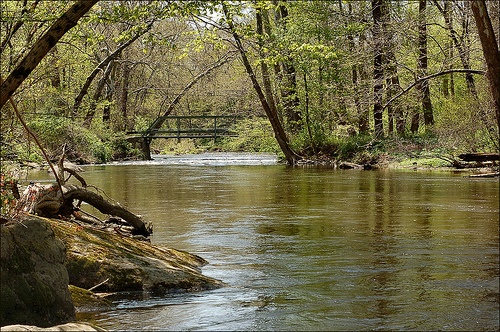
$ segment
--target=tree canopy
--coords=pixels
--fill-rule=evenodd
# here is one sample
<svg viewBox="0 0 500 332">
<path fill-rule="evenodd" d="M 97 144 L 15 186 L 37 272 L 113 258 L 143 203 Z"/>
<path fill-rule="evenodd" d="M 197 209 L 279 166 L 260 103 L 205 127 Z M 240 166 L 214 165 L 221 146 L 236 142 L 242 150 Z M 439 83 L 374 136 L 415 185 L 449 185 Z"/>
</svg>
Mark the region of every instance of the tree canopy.
<svg viewBox="0 0 500 332">
<path fill-rule="evenodd" d="M 216 1 L 54 1 L 24 0 L 1 2 L 1 90 L 3 158 L 10 154 L 30 159 L 30 152 L 16 146 L 25 137 L 8 100 L 12 96 L 29 126 L 44 139 L 50 151 L 56 154 L 63 142 L 70 144 L 68 151 L 82 150 L 81 144 L 97 159 L 106 160 L 128 143 L 116 141 L 116 137 L 124 138 L 127 132 L 145 130 L 159 115 L 238 115 L 252 121 L 239 123 L 239 130 L 249 136 L 256 124 L 265 119 L 260 136 L 274 136 L 276 147 L 291 165 L 303 157 L 325 154 L 335 157 L 349 141 L 359 147 L 393 137 L 425 137 L 439 141 L 447 151 L 498 151 L 500 116 L 498 101 L 498 59 L 491 45 L 495 45 L 498 53 L 500 4 L 493 2 L 425 0 L 413 1 L 288 1 L 282 0 Z M 52 141 L 51 137 L 67 138 Z"/>
</svg>

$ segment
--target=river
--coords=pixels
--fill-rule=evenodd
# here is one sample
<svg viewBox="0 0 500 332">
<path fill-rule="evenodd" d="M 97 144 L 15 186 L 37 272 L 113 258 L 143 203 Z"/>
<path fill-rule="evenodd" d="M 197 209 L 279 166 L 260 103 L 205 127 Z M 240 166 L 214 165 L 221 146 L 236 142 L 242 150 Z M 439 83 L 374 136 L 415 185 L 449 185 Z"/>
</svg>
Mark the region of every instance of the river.
<svg viewBox="0 0 500 332">
<path fill-rule="evenodd" d="M 122 163 L 85 167 L 84 176 L 87 182 L 104 190 L 106 194 L 154 224 L 153 243 L 188 251 L 201 256 L 211 263 L 202 269 L 204 274 L 223 280 L 228 287 L 210 291 L 161 297 L 128 298 L 116 300 L 116 308 L 108 311 L 80 313 L 78 317 L 110 330 L 360 330 L 499 330 L 499 179 L 465 178 L 463 173 L 435 171 L 383 170 L 375 171 L 339 170 L 317 167 L 290 168 L 275 164 L 275 157 L 264 155 L 208 154 L 191 156 L 155 157 L 155 161 Z"/>
</svg>

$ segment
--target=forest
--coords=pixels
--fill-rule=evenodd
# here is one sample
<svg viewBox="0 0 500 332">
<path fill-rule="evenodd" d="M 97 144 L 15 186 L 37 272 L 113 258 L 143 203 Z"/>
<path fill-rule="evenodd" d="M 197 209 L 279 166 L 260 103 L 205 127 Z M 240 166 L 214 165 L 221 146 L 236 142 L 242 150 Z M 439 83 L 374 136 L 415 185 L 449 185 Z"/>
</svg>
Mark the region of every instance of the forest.
<svg viewBox="0 0 500 332">
<path fill-rule="evenodd" d="M 1 159 L 26 163 L 57 159 L 64 150 L 67 159 L 81 163 L 96 163 L 125 158 L 141 158 L 141 146 L 130 139 L 130 132 L 140 133 L 150 127 L 159 116 L 206 115 L 238 116 L 231 126 L 238 136 L 214 140 L 201 139 L 177 141 L 157 139 L 150 142 L 155 153 L 177 153 L 210 150 L 277 152 L 288 165 L 304 159 L 343 159 L 363 164 L 373 162 L 383 154 L 438 155 L 452 163 L 460 153 L 499 152 L 500 95 L 500 56 L 498 50 L 500 34 L 500 4 L 496 1 L 428 0 L 393 1 L 389 0 L 265 1 L 53 1 L 1 1 Z"/>
</svg>

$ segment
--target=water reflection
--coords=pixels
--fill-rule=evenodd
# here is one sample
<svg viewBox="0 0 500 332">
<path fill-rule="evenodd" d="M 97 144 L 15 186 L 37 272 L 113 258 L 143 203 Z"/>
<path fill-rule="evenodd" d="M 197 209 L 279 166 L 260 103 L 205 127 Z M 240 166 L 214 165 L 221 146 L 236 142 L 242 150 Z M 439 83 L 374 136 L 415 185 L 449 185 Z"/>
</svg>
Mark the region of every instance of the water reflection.
<svg viewBox="0 0 500 332">
<path fill-rule="evenodd" d="M 203 269 L 205 274 L 224 280 L 229 287 L 202 293 L 122 302 L 117 310 L 82 315 L 107 329 L 158 330 L 406 330 L 498 330 L 499 308 L 499 231 L 498 180 L 468 179 L 447 173 L 383 171 L 336 171 L 325 169 L 292 169 L 280 166 L 207 166 L 154 164 L 146 167 L 140 165 L 91 167 L 85 173 L 87 181 L 104 189 L 108 194 L 155 224 L 154 242 L 199 254 L 212 263 Z"/>
</svg>

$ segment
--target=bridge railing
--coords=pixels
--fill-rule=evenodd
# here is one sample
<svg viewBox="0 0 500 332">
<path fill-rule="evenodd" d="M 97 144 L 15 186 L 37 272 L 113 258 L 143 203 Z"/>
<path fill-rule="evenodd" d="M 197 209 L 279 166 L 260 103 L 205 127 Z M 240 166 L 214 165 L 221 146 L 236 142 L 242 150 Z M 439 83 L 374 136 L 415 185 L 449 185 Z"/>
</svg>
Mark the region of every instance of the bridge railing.
<svg viewBox="0 0 500 332">
<path fill-rule="evenodd" d="M 199 115 L 197 116 L 170 116 L 160 117 L 155 120 L 154 124 L 161 123 L 160 129 L 151 129 L 156 126 L 152 125 L 147 130 L 130 132 L 127 134 L 136 135 L 148 140 L 159 138 L 169 139 L 172 138 L 179 140 L 185 138 L 197 139 L 196 138 L 216 139 L 223 136 L 236 136 L 235 132 L 231 130 L 231 126 L 238 117 L 232 116 Z"/>
</svg>

